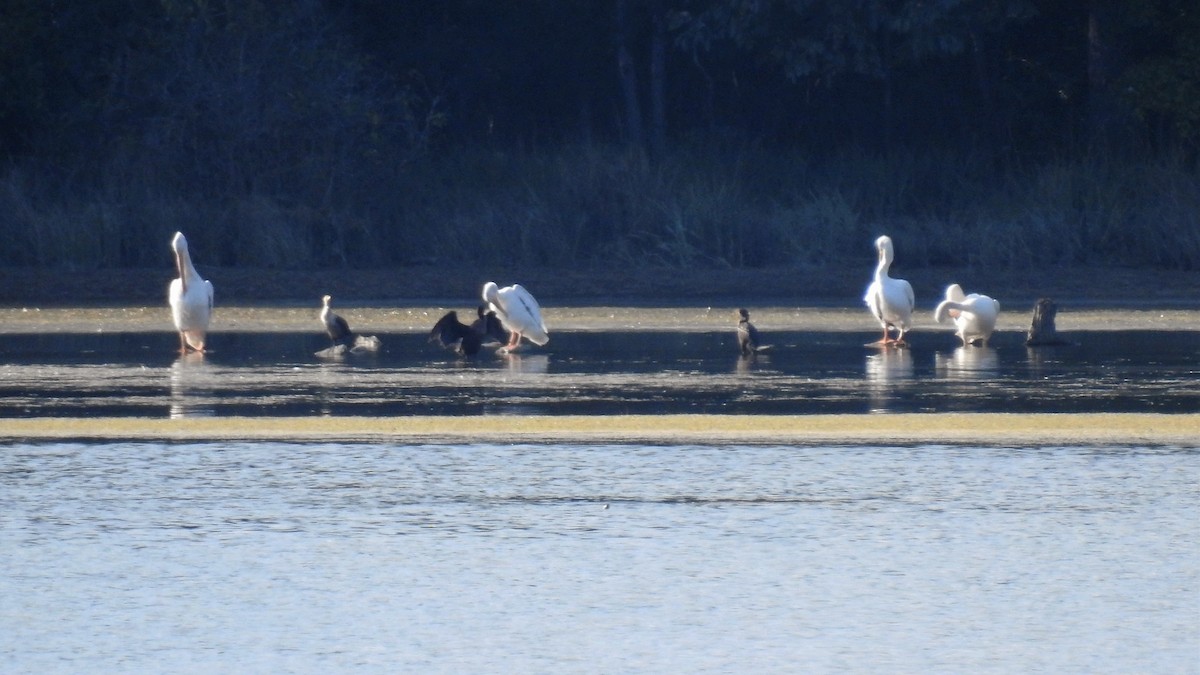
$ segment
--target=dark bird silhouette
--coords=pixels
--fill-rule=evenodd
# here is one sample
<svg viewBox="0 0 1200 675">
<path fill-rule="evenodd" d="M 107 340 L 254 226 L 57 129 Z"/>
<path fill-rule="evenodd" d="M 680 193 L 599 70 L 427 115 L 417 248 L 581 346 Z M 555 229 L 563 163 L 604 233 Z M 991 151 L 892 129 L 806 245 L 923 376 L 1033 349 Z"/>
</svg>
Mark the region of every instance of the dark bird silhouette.
<svg viewBox="0 0 1200 675">
<path fill-rule="evenodd" d="M 330 295 L 323 295 L 323 308 L 320 314 L 320 318 L 333 345 L 344 344 L 353 341 L 354 335 L 345 319 L 332 311 L 330 304 L 332 299 Z"/>
<path fill-rule="evenodd" d="M 472 323 L 471 327 L 481 338 L 484 343 L 493 340 L 501 344 L 507 344 L 511 337 L 511 333 L 503 325 L 494 311 L 490 311 L 486 305 L 479 305 L 477 309 L 477 319 Z"/>
<path fill-rule="evenodd" d="M 472 327 L 461 322 L 458 318 L 456 311 L 451 310 L 439 319 L 430 332 L 428 341 L 436 343 L 445 348 L 465 356 L 472 356 L 479 352 L 483 341 L 481 334 Z"/>
<path fill-rule="evenodd" d="M 762 345 L 758 331 L 749 319 L 749 312 L 744 308 L 740 308 L 737 312 L 739 319 L 737 327 L 737 336 L 740 353 L 745 356 L 769 349 L 770 345 Z"/>
</svg>

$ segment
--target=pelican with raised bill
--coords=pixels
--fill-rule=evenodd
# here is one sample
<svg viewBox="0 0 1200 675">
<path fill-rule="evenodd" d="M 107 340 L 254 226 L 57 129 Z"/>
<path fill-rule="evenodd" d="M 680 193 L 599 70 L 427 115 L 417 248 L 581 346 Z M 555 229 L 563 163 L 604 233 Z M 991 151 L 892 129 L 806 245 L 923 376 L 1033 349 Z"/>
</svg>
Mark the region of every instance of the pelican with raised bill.
<svg viewBox="0 0 1200 675">
<path fill-rule="evenodd" d="M 964 346 L 975 344 L 985 346 L 994 331 L 1000 307 L 999 302 L 988 296 L 974 293 L 967 296 L 958 284 L 951 284 L 946 288 L 945 299 L 935 308 L 934 317 L 938 323 L 944 323 L 947 318 L 952 318 L 956 328 L 956 334 L 961 339 Z"/>
<path fill-rule="evenodd" d="M 914 291 L 908 281 L 889 277 L 889 270 L 894 258 L 893 244 L 889 236 L 879 236 L 875 243 L 878 259 L 873 281 L 869 286 L 863 300 L 883 328 L 883 336 L 881 340 L 871 344 L 882 346 L 906 346 L 905 335 L 911 326 L 912 316 L 915 305 Z M 893 328 L 899 333 L 894 340 L 889 333 Z"/>
<path fill-rule="evenodd" d="M 511 352 L 517 348 L 522 337 L 539 346 L 547 344 L 549 340 L 549 335 L 541 315 L 540 307 L 535 298 L 519 284 L 501 288 L 494 282 L 487 282 L 482 289 L 482 298 L 496 315 L 505 329 L 511 332 L 511 336 L 507 344 L 501 348 L 501 352 Z"/>
<path fill-rule="evenodd" d="M 181 232 L 177 232 L 172 240 L 172 248 L 174 253 L 178 278 L 171 281 L 168 291 L 169 304 L 171 308 L 174 325 L 180 336 L 180 352 L 186 354 L 189 349 L 202 354 L 206 349 L 206 338 L 212 315 L 213 308 L 214 290 L 211 282 L 202 278 L 195 268 L 190 256 L 187 240 Z"/>
</svg>

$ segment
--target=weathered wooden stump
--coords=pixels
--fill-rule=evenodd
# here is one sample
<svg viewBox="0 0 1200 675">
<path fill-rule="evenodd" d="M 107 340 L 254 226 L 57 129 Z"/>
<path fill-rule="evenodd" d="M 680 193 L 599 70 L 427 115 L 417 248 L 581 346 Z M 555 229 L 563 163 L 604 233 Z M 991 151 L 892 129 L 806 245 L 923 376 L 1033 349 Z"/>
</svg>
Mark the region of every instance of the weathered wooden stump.
<svg viewBox="0 0 1200 675">
<path fill-rule="evenodd" d="M 1057 334 L 1055 323 L 1057 308 L 1056 304 L 1050 298 L 1041 298 L 1035 303 L 1031 327 L 1027 334 L 1026 346 L 1042 346 L 1063 345 L 1068 343 Z"/>
</svg>

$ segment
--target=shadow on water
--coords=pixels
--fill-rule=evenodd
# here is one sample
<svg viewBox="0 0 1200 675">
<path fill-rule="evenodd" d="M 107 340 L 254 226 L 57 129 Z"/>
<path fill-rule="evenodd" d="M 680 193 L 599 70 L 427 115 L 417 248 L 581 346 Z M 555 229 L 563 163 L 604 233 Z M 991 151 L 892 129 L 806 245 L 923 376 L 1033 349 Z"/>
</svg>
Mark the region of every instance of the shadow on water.
<svg viewBox="0 0 1200 675">
<path fill-rule="evenodd" d="M 778 414 L 888 412 L 1200 412 L 1200 333 L 1144 331 L 1075 332 L 1072 346 L 1026 349 L 1016 334 L 1001 336 L 991 348 L 958 347 L 952 335 L 922 335 L 909 350 L 864 347 L 873 334 L 845 332 L 776 332 L 771 351 L 739 358 L 731 334 L 694 332 L 563 332 L 548 345 L 504 356 L 487 351 L 467 360 L 426 343 L 422 334 L 384 334 L 379 352 L 319 359 L 314 353 L 329 346 L 320 336 L 291 333 L 222 333 L 215 336 L 212 354 L 178 357 L 170 333 L 0 335 L 0 416 L 216 416 L 564 414 L 657 414 L 690 413 Z"/>
</svg>

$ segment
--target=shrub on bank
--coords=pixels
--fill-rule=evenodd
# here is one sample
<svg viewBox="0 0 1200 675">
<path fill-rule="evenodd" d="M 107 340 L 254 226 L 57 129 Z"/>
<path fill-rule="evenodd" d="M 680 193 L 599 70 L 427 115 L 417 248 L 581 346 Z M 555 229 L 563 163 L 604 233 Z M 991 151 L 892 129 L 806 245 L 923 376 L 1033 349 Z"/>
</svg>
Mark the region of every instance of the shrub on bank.
<svg viewBox="0 0 1200 675">
<path fill-rule="evenodd" d="M 7 243 L 0 255 L 2 265 L 92 268 L 154 266 L 166 259 L 170 232 L 184 229 L 209 264 L 278 268 L 311 267 L 505 264 L 590 267 L 603 265 L 704 267 L 815 266 L 863 261 L 877 233 L 890 233 L 906 266 L 957 265 L 1011 268 L 1093 264 L 1185 269 L 1200 268 L 1200 186 L 1195 169 L 1177 160 L 1091 157 L 1025 164 L 953 152 L 842 153 L 820 161 L 753 143 L 694 142 L 655 162 L 619 149 L 587 145 L 532 150 L 458 149 L 393 164 L 374 160 L 348 170 L 342 161 L 336 181 L 318 172 L 298 176 L 285 192 L 265 192 L 248 185 L 218 193 L 190 191 L 168 171 L 139 170 L 137 162 L 115 160 L 90 179 L 75 173 L 15 166 L 0 174 L 0 228 Z"/>
</svg>

